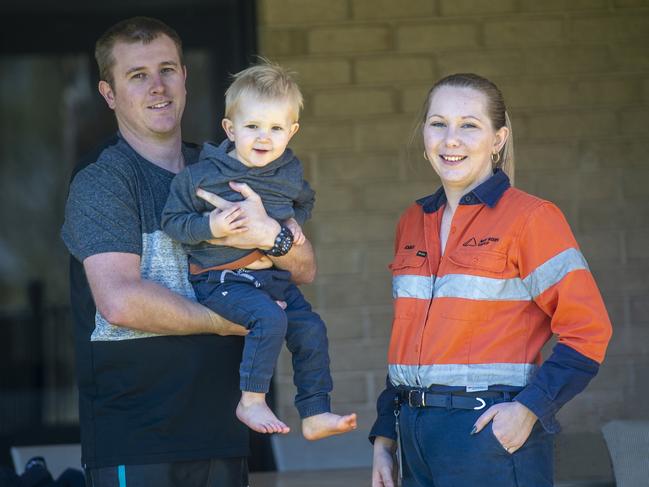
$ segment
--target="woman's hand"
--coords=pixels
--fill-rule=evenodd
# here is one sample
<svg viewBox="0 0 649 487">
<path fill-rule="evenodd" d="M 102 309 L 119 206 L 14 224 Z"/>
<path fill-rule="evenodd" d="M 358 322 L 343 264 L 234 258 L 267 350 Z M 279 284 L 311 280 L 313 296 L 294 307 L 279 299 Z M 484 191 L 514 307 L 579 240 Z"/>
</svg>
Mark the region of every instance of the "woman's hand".
<svg viewBox="0 0 649 487">
<path fill-rule="evenodd" d="M 479 433 L 490 421 L 493 421 L 492 429 L 495 437 L 501 444 L 506 451 L 511 454 L 523 446 L 529 436 L 534 425 L 538 418 L 534 413 L 521 403 L 515 401 L 511 402 L 501 403 L 492 406 L 477 419 L 471 434 Z"/>
<path fill-rule="evenodd" d="M 394 453 L 396 449 L 396 442 L 386 437 L 376 436 L 374 444 L 372 480 L 372 487 L 394 487 L 397 485 L 395 477 L 394 458 Z"/>
</svg>

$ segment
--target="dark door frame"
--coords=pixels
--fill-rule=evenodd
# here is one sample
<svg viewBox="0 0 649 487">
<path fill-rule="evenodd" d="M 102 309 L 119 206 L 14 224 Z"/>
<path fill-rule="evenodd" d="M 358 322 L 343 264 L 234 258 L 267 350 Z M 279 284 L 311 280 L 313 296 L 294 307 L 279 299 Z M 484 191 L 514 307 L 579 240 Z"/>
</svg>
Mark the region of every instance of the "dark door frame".
<svg viewBox="0 0 649 487">
<path fill-rule="evenodd" d="M 94 44 L 101 33 L 119 20 L 138 15 L 150 16 L 160 19 L 175 29 L 180 36 L 186 49 L 197 48 L 206 49 L 212 58 L 213 78 L 216 82 L 215 92 L 223 93 L 229 84 L 228 74 L 237 72 L 249 64 L 257 52 L 256 0 L 212 0 L 206 5 L 183 5 L 182 0 L 178 0 L 178 4 L 152 8 L 138 5 L 138 0 L 133 0 L 130 6 L 125 8 L 113 7 L 108 12 L 104 6 L 101 12 L 89 2 L 73 8 L 63 0 L 53 3 L 57 9 L 49 11 L 47 7 L 36 9 L 32 6 L 22 7 L 18 2 L 0 7 L 1 26 L 0 31 L 0 56 L 35 54 L 41 55 L 86 53 L 93 59 Z M 215 97 L 212 108 L 215 114 L 223 113 L 223 97 Z M 92 62 L 93 80 L 98 81 L 97 67 Z"/>
<path fill-rule="evenodd" d="M 119 20 L 138 15 L 150 16 L 160 19 L 175 29 L 181 37 L 185 50 L 199 48 L 207 51 L 210 56 L 215 93 L 224 93 L 229 83 L 229 75 L 246 67 L 257 53 L 256 0 L 210 0 L 204 4 L 187 5 L 183 0 L 177 0 L 177 6 L 168 1 L 166 6 L 146 6 L 142 0 L 116 1 L 112 4 L 99 5 L 81 0 L 62 0 L 45 5 L 37 0 L 25 1 L 11 0 L 0 5 L 0 56 L 87 54 L 92 59 L 94 55 L 94 44 L 100 34 Z M 10 464 L 8 446 L 14 445 L 79 442 L 79 426 L 47 426 L 41 422 L 28 431 L 17 431 L 13 434 L 0 436 L 0 466 Z M 269 442 L 252 436 L 252 466 L 257 462 L 257 469 L 275 469 Z M 223 114 L 223 96 L 212 98 L 212 113 Z M 91 62 L 91 78 L 95 83 L 99 80 L 96 64 Z"/>
</svg>

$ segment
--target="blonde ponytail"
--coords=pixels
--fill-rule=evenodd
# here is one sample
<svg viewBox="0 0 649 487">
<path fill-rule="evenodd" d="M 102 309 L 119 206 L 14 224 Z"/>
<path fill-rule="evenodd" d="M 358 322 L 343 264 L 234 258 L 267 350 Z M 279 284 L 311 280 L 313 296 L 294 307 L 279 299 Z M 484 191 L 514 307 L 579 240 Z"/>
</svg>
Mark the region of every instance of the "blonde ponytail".
<svg viewBox="0 0 649 487">
<path fill-rule="evenodd" d="M 505 125 L 509 131 L 509 135 L 507 140 L 500 152 L 501 157 L 498 167 L 502 168 L 502 169 L 509 178 L 512 186 L 514 186 L 515 174 L 514 144 L 513 133 L 509 116 L 507 112 L 505 112 L 505 117 L 506 121 Z"/>
</svg>

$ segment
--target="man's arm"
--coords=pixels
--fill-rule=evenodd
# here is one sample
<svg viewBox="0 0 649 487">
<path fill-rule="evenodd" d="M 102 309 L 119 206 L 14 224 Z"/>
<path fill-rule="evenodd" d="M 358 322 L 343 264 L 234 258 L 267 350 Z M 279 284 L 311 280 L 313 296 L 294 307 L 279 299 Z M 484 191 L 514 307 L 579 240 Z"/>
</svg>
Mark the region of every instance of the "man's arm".
<svg viewBox="0 0 649 487">
<path fill-rule="evenodd" d="M 302 245 L 294 245 L 286 255 L 279 257 L 269 257 L 278 268 L 291 272 L 292 280 L 297 284 L 309 284 L 315 279 L 317 268 L 314 251 L 309 239 L 306 239 Z"/>
<path fill-rule="evenodd" d="M 260 198 L 248 185 L 239 183 L 230 183 L 231 187 L 242 194 L 245 199 L 236 203 L 243 211 L 247 218 L 246 227 L 246 232 L 210 240 L 211 244 L 247 249 L 257 249 L 268 250 L 273 246 L 275 238 L 280 232 L 280 224 L 267 214 Z M 293 246 L 285 256 L 270 258 L 277 267 L 291 272 L 293 281 L 299 284 L 312 283 L 316 273 L 316 265 L 315 256 L 312 245 L 307 239 L 302 246 Z M 199 189 L 196 194 L 216 207 L 215 212 L 223 211 L 235 204 L 212 193 Z"/>
<path fill-rule="evenodd" d="M 248 332 L 244 327 L 224 319 L 207 308 L 180 295 L 152 281 L 142 279 L 140 275 L 140 256 L 136 254 L 110 252 L 93 255 L 85 259 L 83 264 L 97 309 L 107 321 L 113 324 L 147 332 L 169 335 L 209 334 L 228 335 L 244 335 Z"/>
</svg>

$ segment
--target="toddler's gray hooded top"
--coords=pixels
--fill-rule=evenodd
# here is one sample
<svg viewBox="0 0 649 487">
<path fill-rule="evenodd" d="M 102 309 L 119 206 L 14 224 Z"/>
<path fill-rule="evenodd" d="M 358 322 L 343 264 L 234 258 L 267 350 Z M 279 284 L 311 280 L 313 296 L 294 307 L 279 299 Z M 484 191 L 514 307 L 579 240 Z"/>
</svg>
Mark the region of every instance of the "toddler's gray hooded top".
<svg viewBox="0 0 649 487">
<path fill-rule="evenodd" d="M 260 197 L 269 216 L 281 222 L 292 217 L 301 225 L 310 217 L 316 195 L 304 178 L 302 166 L 290 149 L 286 149 L 282 156 L 263 167 L 250 168 L 228 154 L 235 146 L 227 139 L 219 145 L 205 142 L 199 157 L 199 161 L 188 166 L 173 179 L 168 199 L 162 214 L 161 227 L 170 237 L 181 242 L 191 262 L 205 268 L 226 264 L 242 258 L 253 251 L 208 244 L 206 240 L 213 238 L 210 230 L 208 213 L 215 207 L 195 195 L 199 187 L 232 202 L 241 201 L 243 197 L 228 186 L 230 181 L 248 184 Z"/>
</svg>

